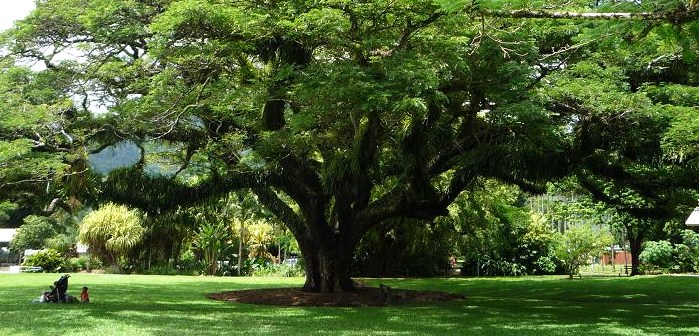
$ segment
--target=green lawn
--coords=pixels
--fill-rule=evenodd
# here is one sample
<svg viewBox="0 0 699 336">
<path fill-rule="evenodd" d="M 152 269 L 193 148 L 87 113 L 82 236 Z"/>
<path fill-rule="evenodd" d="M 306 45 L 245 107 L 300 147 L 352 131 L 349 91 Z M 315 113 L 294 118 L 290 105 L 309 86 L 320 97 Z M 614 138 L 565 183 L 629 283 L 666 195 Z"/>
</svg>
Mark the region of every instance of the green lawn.
<svg viewBox="0 0 699 336">
<path fill-rule="evenodd" d="M 223 303 L 206 299 L 205 294 L 229 290 L 273 286 L 300 286 L 302 279 L 276 278 L 234 278 L 73 274 L 70 280 L 69 294 L 78 295 L 82 285 L 90 286 L 91 304 L 39 304 L 30 302 L 58 278 L 59 274 L 1 274 L 0 279 L 0 335 L 252 335 L 467 335 L 682 335 L 699 334 L 699 277 L 653 276 L 629 278 L 607 277 L 566 280 L 561 277 L 418 279 L 400 279 L 380 280 L 396 288 L 441 290 L 467 295 L 466 301 L 377 308 L 292 308 Z"/>
</svg>

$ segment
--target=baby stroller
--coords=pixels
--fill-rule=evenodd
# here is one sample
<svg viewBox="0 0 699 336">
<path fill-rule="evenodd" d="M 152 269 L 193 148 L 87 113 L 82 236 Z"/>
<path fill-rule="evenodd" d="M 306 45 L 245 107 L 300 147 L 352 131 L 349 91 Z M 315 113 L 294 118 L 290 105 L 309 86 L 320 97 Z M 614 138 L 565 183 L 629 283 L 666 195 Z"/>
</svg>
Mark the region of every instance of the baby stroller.
<svg viewBox="0 0 699 336">
<path fill-rule="evenodd" d="M 68 286 L 68 279 L 71 275 L 65 274 L 55 281 L 53 286 L 50 286 L 51 289 L 52 290 L 45 295 L 45 302 L 67 302 L 67 294 L 66 294 Z"/>
</svg>

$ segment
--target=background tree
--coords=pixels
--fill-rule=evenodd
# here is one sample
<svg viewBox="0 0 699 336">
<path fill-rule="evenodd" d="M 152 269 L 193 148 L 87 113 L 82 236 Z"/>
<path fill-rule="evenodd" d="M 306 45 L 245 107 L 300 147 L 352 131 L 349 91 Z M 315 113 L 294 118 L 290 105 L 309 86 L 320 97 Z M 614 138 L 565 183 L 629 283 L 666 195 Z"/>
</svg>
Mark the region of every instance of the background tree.
<svg viewBox="0 0 699 336">
<path fill-rule="evenodd" d="M 458 234 L 446 220 L 426 224 L 418 220 L 410 219 L 397 219 L 384 222 L 373 228 L 364 236 L 355 253 L 353 267 L 353 275 L 362 276 L 382 277 L 391 276 L 406 276 L 410 277 L 444 275 L 452 267 L 449 263 L 451 257 L 458 255 Z"/>
<path fill-rule="evenodd" d="M 298 244 L 292 234 L 285 227 L 281 226 L 277 223 L 274 237 L 275 243 L 278 248 L 277 253 L 277 261 L 282 262 L 289 257 L 294 257 L 299 256 L 300 252 Z"/>
<path fill-rule="evenodd" d="M 269 250 L 270 244 L 273 240 L 273 228 L 270 224 L 258 221 L 252 224 L 246 228 L 249 243 L 250 257 L 270 261 L 272 260 L 272 256 Z"/>
<path fill-rule="evenodd" d="M 18 228 L 17 232 L 10 243 L 9 247 L 11 251 L 23 253 L 27 249 L 42 249 L 46 246 L 47 240 L 56 235 L 56 224 L 54 220 L 48 217 L 32 215 L 24 218 L 24 224 Z"/>
<path fill-rule="evenodd" d="M 676 222 L 685 216 L 695 204 L 697 196 L 697 166 L 692 161 L 693 153 L 685 158 L 686 143 L 691 147 L 692 137 L 687 130 L 697 128 L 696 122 L 689 120 L 695 112 L 692 92 L 696 91 L 696 37 L 697 9 L 689 10 L 682 1 L 658 1 L 653 3 L 605 2 L 600 5 L 600 10 L 655 13 L 659 11 L 666 15 L 682 15 L 683 19 L 669 22 L 663 19 L 651 20 L 605 21 L 579 29 L 571 37 L 572 48 L 565 49 L 565 68 L 546 77 L 550 84 L 539 89 L 541 96 L 552 111 L 567 119 L 572 142 L 577 151 L 575 174 L 580 182 L 594 198 L 621 214 L 619 225 L 624 227 L 632 250 L 632 274 L 638 274 L 638 260 L 644 239 L 655 236 L 669 222 Z"/>
<path fill-rule="evenodd" d="M 44 264 L 33 264 L 29 266 L 40 266 L 46 271 L 61 271 L 55 267 L 63 266 L 63 261 L 58 265 L 53 256 L 58 255 L 61 260 L 73 257 L 77 257 L 77 251 L 76 247 L 78 232 L 78 223 L 77 218 L 73 215 L 64 211 L 54 211 L 50 217 L 35 215 L 31 215 L 27 216 L 23 219 L 24 223 L 19 227 L 9 246 L 12 251 L 22 255 L 26 249 L 45 250 L 50 250 L 51 252 L 45 256 L 37 257 L 33 260 L 37 261 L 40 260 L 48 261 Z"/>
<path fill-rule="evenodd" d="M 611 235 L 606 231 L 584 224 L 570 227 L 561 237 L 561 242 L 556 251 L 559 259 L 563 261 L 568 271 L 569 277 L 572 279 L 579 271 L 580 266 L 589 264 L 591 259 L 603 252 L 606 247 L 610 245 L 613 240 Z"/>
<path fill-rule="evenodd" d="M 83 206 L 84 207 L 71 208 L 72 212 L 60 211 L 54 212 L 51 217 L 56 221 L 56 234 L 45 242 L 46 247 L 57 251 L 67 258 L 78 257 L 77 247 L 78 248 L 79 225 L 83 217 L 91 210 Z"/>
<path fill-rule="evenodd" d="M 220 259 L 219 256 L 225 253 L 225 250 L 230 250 L 231 246 L 230 245 L 231 234 L 230 227 L 219 221 L 215 222 L 207 222 L 200 225 L 193 241 L 193 247 L 202 254 L 204 263 L 206 266 L 206 270 L 205 274 L 210 275 L 216 275 L 217 273 Z"/>
<path fill-rule="evenodd" d="M 142 216 L 138 211 L 130 209 L 123 205 L 108 203 L 85 216 L 80 227 L 79 240 L 89 246 L 89 252 L 102 260 L 105 264 L 122 268 L 133 264 L 131 259 L 132 253 L 136 247 L 140 246 L 145 233 L 145 229 L 142 225 Z"/>
<path fill-rule="evenodd" d="M 249 247 L 255 246 L 255 251 L 250 250 L 250 256 L 255 257 L 267 256 L 266 245 L 271 239 L 269 227 L 265 224 L 261 224 L 258 220 L 264 218 L 265 216 L 254 194 L 241 191 L 236 191 L 233 195 L 229 195 L 228 201 L 228 205 L 237 224 L 235 228 L 238 234 L 238 243 L 237 266 L 238 275 L 242 275 L 245 244 Z M 253 228 L 248 228 L 252 224 L 258 224 Z"/>
<path fill-rule="evenodd" d="M 2 201 L 4 202 L 0 202 L 0 226 L 3 227 L 7 227 L 10 225 L 9 221 L 11 217 L 11 215 L 18 207 L 19 206 L 15 203 L 7 201 Z"/>
<path fill-rule="evenodd" d="M 552 222 L 544 219 L 541 213 L 533 213 L 526 203 L 526 195 L 516 187 L 493 180 L 481 180 L 478 187 L 463 195 L 450 207 L 452 215 L 439 220 L 453 221 L 453 225 L 461 235 L 458 245 L 459 254 L 465 257 L 462 272 L 468 275 L 501 275 L 546 274 L 555 272 L 559 263 L 554 253 L 555 237 Z"/>
<path fill-rule="evenodd" d="M 156 216 L 149 216 L 143 220 L 146 228 L 145 236 L 143 240 L 145 246 L 141 251 L 141 257 L 144 262 L 144 268 L 149 270 L 153 267 L 165 267 L 172 268 L 180 265 L 183 254 L 188 253 L 190 247 L 192 243 L 193 236 L 199 226 L 194 212 L 184 208 L 180 208 L 173 211 L 162 213 Z M 187 265 L 183 267 L 189 269 L 193 265 Z"/>
</svg>

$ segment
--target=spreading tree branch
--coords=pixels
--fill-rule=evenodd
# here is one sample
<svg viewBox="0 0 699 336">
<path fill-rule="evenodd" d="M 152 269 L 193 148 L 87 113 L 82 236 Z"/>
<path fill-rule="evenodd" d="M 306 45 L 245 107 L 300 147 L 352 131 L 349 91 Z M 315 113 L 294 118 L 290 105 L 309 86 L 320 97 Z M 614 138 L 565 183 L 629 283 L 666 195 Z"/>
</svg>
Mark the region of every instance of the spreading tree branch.
<svg viewBox="0 0 699 336">
<path fill-rule="evenodd" d="M 508 18 L 554 19 L 581 19 L 604 20 L 633 20 L 656 21 L 664 21 L 679 24 L 685 23 L 699 18 L 699 10 L 695 9 L 688 10 L 684 8 L 679 7 L 671 11 L 653 12 L 581 12 L 559 11 L 527 10 L 484 10 L 479 13 L 485 17 Z"/>
</svg>

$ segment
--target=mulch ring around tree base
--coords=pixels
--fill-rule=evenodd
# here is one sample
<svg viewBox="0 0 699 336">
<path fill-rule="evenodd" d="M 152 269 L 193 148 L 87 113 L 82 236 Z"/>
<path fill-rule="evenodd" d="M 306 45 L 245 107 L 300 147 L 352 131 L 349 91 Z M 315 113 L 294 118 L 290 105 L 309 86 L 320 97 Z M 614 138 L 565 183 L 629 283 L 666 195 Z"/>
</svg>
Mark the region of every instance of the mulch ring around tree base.
<svg viewBox="0 0 699 336">
<path fill-rule="evenodd" d="M 209 294 L 208 298 L 222 301 L 253 304 L 283 306 L 315 306 L 338 307 L 356 307 L 381 306 L 442 301 L 460 301 L 466 298 L 461 295 L 443 292 L 390 289 L 390 295 L 387 299 L 387 291 L 369 287 L 362 287 L 349 292 L 331 293 L 317 293 L 305 292 L 298 288 L 276 288 L 232 291 L 220 293 Z"/>
</svg>

